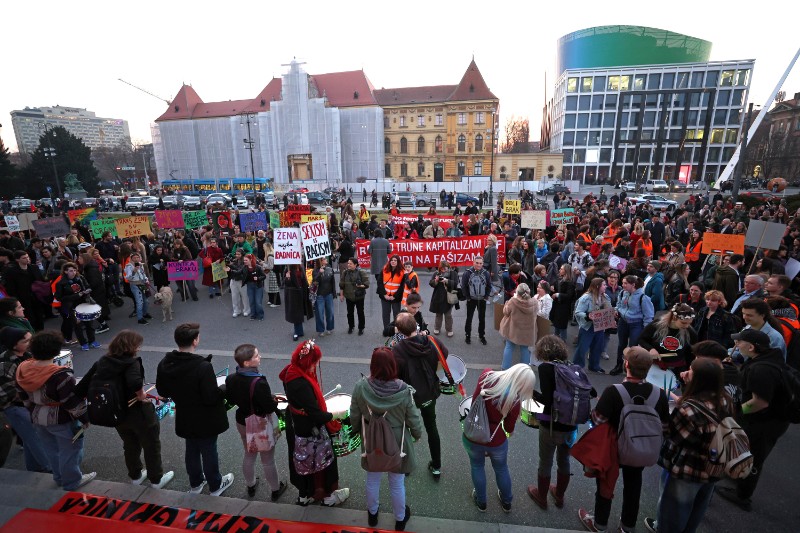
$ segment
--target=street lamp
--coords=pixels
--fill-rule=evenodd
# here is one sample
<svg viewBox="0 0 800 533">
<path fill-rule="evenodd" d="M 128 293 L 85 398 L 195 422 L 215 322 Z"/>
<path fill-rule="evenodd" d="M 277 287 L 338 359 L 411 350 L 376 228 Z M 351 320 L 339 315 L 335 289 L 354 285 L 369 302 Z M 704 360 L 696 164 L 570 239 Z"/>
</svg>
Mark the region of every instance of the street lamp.
<svg viewBox="0 0 800 533">
<path fill-rule="evenodd" d="M 257 126 L 255 119 L 258 114 L 252 113 L 243 113 L 240 117 L 240 126 L 244 126 L 246 123 L 247 129 L 247 138 L 243 139 L 244 148 L 250 152 L 250 160 L 252 184 L 253 200 L 255 204 L 256 190 L 255 180 L 254 161 L 253 153 L 255 142 L 252 137 L 251 128 L 251 124 Z"/>
<path fill-rule="evenodd" d="M 46 158 L 50 159 L 52 164 L 55 181 L 57 188 L 58 194 L 58 198 L 62 198 L 62 193 L 58 176 L 55 160 L 57 154 L 56 150 L 52 146 L 49 138 L 47 135 L 48 131 L 48 124 L 44 123 L 37 123 L 40 129 L 44 129 L 45 133 L 44 137 L 47 144 L 47 148 L 44 148 L 43 151 Z"/>
<path fill-rule="evenodd" d="M 494 158 L 496 138 L 496 127 L 497 113 L 496 109 L 492 113 L 492 121 L 491 144 L 490 174 L 490 179 L 489 194 L 490 202 L 493 203 L 493 186 L 494 164 Z"/>
</svg>

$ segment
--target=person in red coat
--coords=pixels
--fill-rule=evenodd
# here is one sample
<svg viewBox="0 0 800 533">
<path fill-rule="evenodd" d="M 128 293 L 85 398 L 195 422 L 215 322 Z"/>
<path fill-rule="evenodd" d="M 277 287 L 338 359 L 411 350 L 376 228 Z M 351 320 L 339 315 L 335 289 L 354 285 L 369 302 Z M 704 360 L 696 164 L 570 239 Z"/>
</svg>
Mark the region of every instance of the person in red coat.
<svg viewBox="0 0 800 533">
<path fill-rule="evenodd" d="M 218 247 L 216 238 L 212 238 L 208 240 L 208 245 L 199 254 L 203 268 L 203 277 L 202 284 L 208 287 L 209 297 L 213 298 L 215 294 L 221 297 L 220 287 L 219 283 L 215 283 L 213 279 L 212 264 L 223 262 L 224 256 L 223 251 Z"/>
</svg>

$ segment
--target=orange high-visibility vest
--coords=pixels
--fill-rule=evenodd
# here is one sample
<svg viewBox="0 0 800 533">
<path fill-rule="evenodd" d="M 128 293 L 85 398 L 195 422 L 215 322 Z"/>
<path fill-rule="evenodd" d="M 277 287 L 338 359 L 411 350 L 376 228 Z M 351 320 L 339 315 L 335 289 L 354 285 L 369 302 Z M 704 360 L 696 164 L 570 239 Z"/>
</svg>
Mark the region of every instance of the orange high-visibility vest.
<svg viewBox="0 0 800 533">
<path fill-rule="evenodd" d="M 646 243 L 643 239 L 640 239 L 637 243 L 637 247 L 642 247 L 645 251 L 647 256 L 652 257 L 653 251 L 653 247 L 652 240 Z"/>
<path fill-rule="evenodd" d="M 607 229 L 608 231 L 607 235 L 603 235 L 603 244 L 613 244 L 615 236 L 617 232 L 617 230 L 609 226 Z"/>
<path fill-rule="evenodd" d="M 55 296 L 56 292 L 56 287 L 58 283 L 62 278 L 61 274 L 56 279 L 52 281 L 50 285 L 51 287 L 51 291 L 53 295 L 52 307 L 57 308 L 61 307 L 61 302 L 57 300 Z"/>
<path fill-rule="evenodd" d="M 695 244 L 693 249 L 690 241 L 686 246 L 685 258 L 686 262 L 694 262 L 699 261 L 700 257 L 700 251 L 702 248 L 702 239 Z"/>
<path fill-rule="evenodd" d="M 388 298 L 394 296 L 399 289 L 404 275 L 404 271 L 400 271 L 399 273 L 393 275 L 391 272 L 384 269 L 383 272 L 383 278 L 385 293 L 385 297 Z"/>
<path fill-rule="evenodd" d="M 408 280 L 413 279 L 416 283 L 414 289 L 410 288 L 408 283 L 404 284 L 404 289 L 402 301 L 401 305 L 406 307 L 407 296 L 412 292 L 418 292 L 419 288 L 419 280 L 418 276 L 416 272 L 412 271 L 407 277 Z"/>
<path fill-rule="evenodd" d="M 593 242 L 593 239 L 586 233 L 580 233 L 577 238 L 577 240 L 582 240 L 589 244 Z"/>
</svg>

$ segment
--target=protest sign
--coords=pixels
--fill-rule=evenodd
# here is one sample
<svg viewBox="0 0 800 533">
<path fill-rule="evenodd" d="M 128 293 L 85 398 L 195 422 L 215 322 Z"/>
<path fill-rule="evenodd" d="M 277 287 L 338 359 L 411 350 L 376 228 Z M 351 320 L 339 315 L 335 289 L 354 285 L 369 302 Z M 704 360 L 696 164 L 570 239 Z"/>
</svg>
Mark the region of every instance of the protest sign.
<svg viewBox="0 0 800 533">
<path fill-rule="evenodd" d="M 588 315 L 592 321 L 595 332 L 602 331 L 616 327 L 615 313 L 615 309 L 611 307 L 591 312 Z"/>
<path fill-rule="evenodd" d="M 483 257 L 487 235 L 474 236 L 450 237 L 436 239 L 402 239 L 389 241 L 392 247 L 392 254 L 398 254 L 402 262 L 411 261 L 415 268 L 437 267 L 442 259 L 446 260 L 453 266 L 472 266 L 475 256 Z M 360 268 L 370 268 L 370 255 L 368 251 L 369 241 L 358 239 L 356 243 L 356 252 Z M 498 263 L 506 263 L 505 239 L 497 239 Z"/>
<path fill-rule="evenodd" d="M 69 227 L 66 221 L 61 217 L 52 217 L 35 220 L 32 222 L 34 230 L 35 230 L 39 238 L 46 239 L 59 236 L 63 236 L 69 233 Z"/>
<path fill-rule="evenodd" d="M 504 200 L 503 206 L 503 210 L 506 214 L 515 215 L 520 214 L 521 208 L 521 200 Z"/>
<path fill-rule="evenodd" d="M 226 266 L 224 262 L 214 262 L 211 267 L 212 269 L 212 274 L 213 282 L 217 282 L 228 277 L 227 273 L 225 270 L 225 266 Z"/>
<path fill-rule="evenodd" d="M 289 204 L 285 210 L 280 212 L 280 227 L 290 227 L 296 223 L 302 223 L 301 216 L 304 214 L 311 214 L 311 205 L 301 205 Z"/>
<path fill-rule="evenodd" d="M 546 229 L 547 211 L 543 210 L 526 210 L 521 212 L 521 227 L 528 229 Z"/>
<path fill-rule="evenodd" d="M 744 254 L 745 240 L 745 235 L 724 234 L 707 232 L 703 234 L 702 243 L 702 254 Z"/>
<path fill-rule="evenodd" d="M 316 221 L 328 221 L 328 216 L 324 214 L 305 214 L 301 216 L 301 223 L 304 223 Z"/>
<path fill-rule="evenodd" d="M 18 213 L 17 216 L 21 231 L 27 231 L 33 229 L 32 221 L 39 219 L 38 214 L 34 213 Z"/>
<path fill-rule="evenodd" d="M 184 226 L 187 230 L 192 229 L 198 228 L 204 226 L 208 224 L 208 219 L 206 211 L 201 210 L 197 211 L 188 211 L 182 213 L 183 218 Z"/>
<path fill-rule="evenodd" d="M 319 220 L 302 224 L 300 227 L 303 247 L 307 262 L 323 257 L 327 257 L 331 255 L 331 246 L 325 220 Z"/>
<path fill-rule="evenodd" d="M 280 216 L 279 212 L 275 211 L 270 211 L 269 214 L 269 223 L 271 228 L 274 229 L 281 227 L 280 222 Z"/>
<path fill-rule="evenodd" d="M 68 210 L 68 216 L 70 221 L 70 225 L 74 224 L 76 220 L 77 221 L 85 222 L 91 220 L 97 219 L 97 211 L 93 208 L 83 208 L 85 209 Z"/>
<path fill-rule="evenodd" d="M 183 228 L 184 224 L 183 213 L 179 210 L 155 210 L 155 221 L 160 228 Z"/>
<path fill-rule="evenodd" d="M 226 211 L 212 212 L 212 219 L 215 235 L 233 235 L 233 224 L 230 212 Z"/>
<path fill-rule="evenodd" d="M 608 259 L 610 268 L 615 269 L 621 271 L 625 270 L 627 264 L 627 260 L 613 254 L 610 254 Z"/>
<path fill-rule="evenodd" d="M 122 218 L 115 220 L 117 232 L 119 238 L 125 238 L 144 235 L 151 232 L 149 217 L 144 215 Z"/>
<path fill-rule="evenodd" d="M 94 238 L 101 238 L 106 231 L 110 232 L 114 236 L 118 236 L 117 227 L 114 219 L 108 218 L 101 218 L 90 221 L 90 229 Z"/>
<path fill-rule="evenodd" d="M 438 221 L 440 227 L 446 230 L 451 227 L 454 217 L 449 215 L 436 215 L 426 214 L 421 216 L 426 223 L 436 221 Z M 390 223 L 394 224 L 395 226 L 407 223 L 411 224 L 417 221 L 420 215 L 412 214 L 398 214 L 389 216 Z M 465 227 L 469 224 L 469 217 L 465 215 L 460 217 Z"/>
<path fill-rule="evenodd" d="M 6 229 L 10 232 L 16 232 L 20 231 L 20 225 L 19 221 L 16 216 L 11 215 L 7 215 L 4 217 L 6 225 Z"/>
<path fill-rule="evenodd" d="M 793 258 L 789 258 L 785 266 L 785 273 L 792 281 L 800 272 L 800 261 Z"/>
<path fill-rule="evenodd" d="M 786 228 L 786 224 L 777 223 L 751 219 L 746 235 L 745 246 L 750 246 L 765 249 L 778 250 L 781 243 Z"/>
<path fill-rule="evenodd" d="M 574 222 L 574 208 L 565 208 L 561 209 L 555 209 L 550 211 L 550 226 L 556 226 L 569 224 Z"/>
<path fill-rule="evenodd" d="M 253 213 L 240 213 L 239 217 L 240 227 L 243 232 L 255 232 L 259 230 L 264 230 L 265 232 L 268 228 L 267 217 L 265 212 L 257 212 Z"/>
<path fill-rule="evenodd" d="M 168 281 L 195 280 L 199 278 L 199 271 L 198 264 L 196 260 L 187 261 L 169 262 L 167 264 Z"/>
<path fill-rule="evenodd" d="M 274 244 L 275 264 L 302 264 L 302 259 L 300 241 L 300 228 L 279 228 L 273 231 Z"/>
</svg>

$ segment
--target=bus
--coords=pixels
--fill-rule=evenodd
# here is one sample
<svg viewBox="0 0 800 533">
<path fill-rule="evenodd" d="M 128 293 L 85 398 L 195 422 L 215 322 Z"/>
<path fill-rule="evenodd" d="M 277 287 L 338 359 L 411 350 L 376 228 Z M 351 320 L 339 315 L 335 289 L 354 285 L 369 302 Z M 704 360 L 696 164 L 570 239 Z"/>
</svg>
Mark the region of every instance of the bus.
<svg viewBox="0 0 800 533">
<path fill-rule="evenodd" d="M 186 194 L 206 196 L 213 193 L 222 193 L 235 196 L 241 193 L 252 193 L 253 183 L 253 178 L 221 178 L 219 179 L 197 179 L 187 180 L 183 179 L 177 180 L 175 179 L 165 180 L 161 183 L 161 187 L 169 194 L 176 194 L 179 192 Z M 255 178 L 256 192 L 267 192 L 272 190 L 270 186 L 271 179 L 266 178 Z"/>
</svg>

